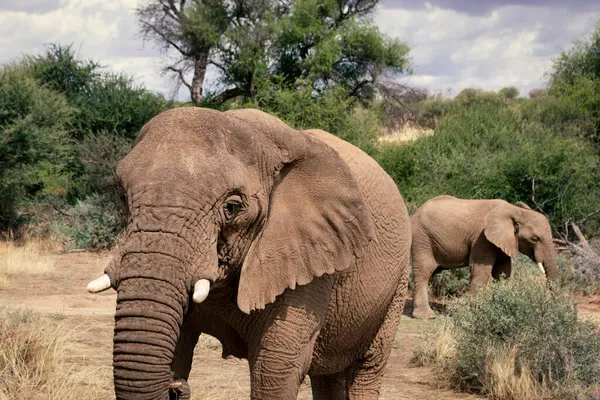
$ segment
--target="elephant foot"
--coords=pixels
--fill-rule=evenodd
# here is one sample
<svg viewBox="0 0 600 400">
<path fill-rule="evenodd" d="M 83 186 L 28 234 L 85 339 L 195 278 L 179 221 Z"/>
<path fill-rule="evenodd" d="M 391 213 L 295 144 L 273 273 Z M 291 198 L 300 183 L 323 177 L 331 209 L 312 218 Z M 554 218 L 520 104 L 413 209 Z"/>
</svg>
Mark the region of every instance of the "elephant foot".
<svg viewBox="0 0 600 400">
<path fill-rule="evenodd" d="M 189 386 L 186 380 L 182 379 L 174 379 L 169 385 L 169 400 L 188 400 L 191 398 L 191 394 Z"/>
<path fill-rule="evenodd" d="M 431 308 L 427 307 L 422 307 L 420 308 L 415 308 L 412 313 L 412 317 L 416 319 L 434 319 L 437 317 L 436 316 L 434 312 Z"/>
</svg>

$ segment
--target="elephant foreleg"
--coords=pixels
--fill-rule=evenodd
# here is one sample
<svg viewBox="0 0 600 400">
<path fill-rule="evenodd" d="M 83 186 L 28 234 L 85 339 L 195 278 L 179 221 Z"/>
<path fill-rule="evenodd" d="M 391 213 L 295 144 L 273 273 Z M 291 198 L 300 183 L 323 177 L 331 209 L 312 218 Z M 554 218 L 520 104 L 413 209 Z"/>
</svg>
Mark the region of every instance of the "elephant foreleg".
<svg viewBox="0 0 600 400">
<path fill-rule="evenodd" d="M 286 290 L 275 303 L 260 312 L 260 323 L 251 334 L 248 346 L 251 384 L 251 400 L 269 400 L 296 399 L 299 388 L 310 367 L 317 338 L 328 311 L 328 304 L 334 279 L 333 275 L 325 275 L 304 286 L 299 286 L 294 290 Z"/>
<path fill-rule="evenodd" d="M 470 294 L 476 293 L 478 289 L 486 284 L 491 280 L 492 274 L 492 269 L 498 258 L 499 249 L 485 238 L 483 232 L 471 248 L 470 260 L 471 274 Z"/>
</svg>

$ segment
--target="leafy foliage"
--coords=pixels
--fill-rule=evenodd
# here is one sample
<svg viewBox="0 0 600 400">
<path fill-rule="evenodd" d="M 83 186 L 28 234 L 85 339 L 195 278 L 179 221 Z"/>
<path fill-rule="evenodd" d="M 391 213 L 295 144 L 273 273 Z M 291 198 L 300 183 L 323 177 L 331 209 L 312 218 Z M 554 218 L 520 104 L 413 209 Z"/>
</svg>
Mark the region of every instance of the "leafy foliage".
<svg viewBox="0 0 600 400">
<path fill-rule="evenodd" d="M 579 219 L 596 209 L 600 208 L 600 185 L 595 178 L 600 170 L 600 160 L 594 149 L 574 137 L 564 135 L 560 127 L 546 126 L 526 117 L 522 109 L 490 95 L 477 100 L 457 100 L 458 104 L 441 119 L 434 135 L 403 145 L 384 145 L 377 156 L 378 161 L 397 183 L 412 211 L 429 198 L 442 194 L 449 194 L 461 198 L 501 198 L 513 203 L 520 201 L 531 203 L 539 210 L 548 215 L 553 223 L 558 225 L 569 218 Z M 588 222 L 588 229 L 595 229 L 595 221 Z"/>
<path fill-rule="evenodd" d="M 79 240 L 79 244 L 96 247 L 110 245 L 120 225 L 115 211 L 113 171 L 118 160 L 129 150 L 138 131 L 145 122 L 170 105 L 161 98 L 136 85 L 131 78 L 103 71 L 96 62 L 77 60 L 71 46 L 50 45 L 44 54 L 37 56 L 26 56 L 18 62 L 5 65 L 0 72 L 0 230 L 16 229 L 31 220 L 46 221 L 56 228 L 60 225 L 57 221 L 70 213 L 64 211 L 82 202 L 92 204 L 90 212 L 76 212 L 67 225 L 76 226 L 75 219 L 80 218 L 83 224 L 96 224 L 93 228 L 82 227 L 63 231 L 75 236 L 87 235 L 86 239 Z M 63 208 L 62 213 L 47 212 L 40 220 L 39 209 L 53 210 Z"/>
<path fill-rule="evenodd" d="M 289 125 L 299 129 L 322 129 L 356 145 L 368 153 L 373 152 L 374 144 L 378 134 L 379 120 L 379 114 L 376 110 L 359 107 L 352 107 L 351 102 L 345 90 L 339 86 L 325 91 L 319 96 L 315 97 L 308 86 L 301 86 L 296 89 L 281 89 L 268 92 L 270 96 L 263 99 L 264 105 L 263 110 L 277 116 Z"/>
<path fill-rule="evenodd" d="M 479 292 L 477 296 L 465 298 L 463 304 L 454 307 L 451 311 L 456 348 L 455 358 L 448 366 L 455 382 L 463 389 L 479 392 L 489 388 L 489 365 L 491 360 L 508 351 L 514 351 L 516 355 L 513 367 L 516 372 L 525 367 L 530 371 L 537 382 L 546 386 L 549 391 L 561 398 L 571 398 L 600 383 L 600 332 L 596 324 L 578 320 L 575 301 L 567 292 L 556 290 L 551 293 L 543 280 L 521 279 L 514 284 L 505 281 L 485 288 Z"/>
<path fill-rule="evenodd" d="M 58 179 L 67 174 L 65 167 L 69 159 L 67 133 L 75 111 L 68 103 L 64 96 L 43 86 L 27 74 L 26 70 L 16 65 L 5 65 L 0 71 L 0 230 L 15 226 L 18 222 L 17 210 L 27 196 L 33 196 L 43 190 L 50 174 Z"/>
<path fill-rule="evenodd" d="M 598 21 L 595 30 L 581 40 L 575 41 L 573 47 L 569 50 L 565 51 L 554 61 L 552 70 L 549 75 L 550 93 L 562 100 L 579 119 L 585 120 L 592 125 L 593 129 L 584 131 L 584 136 L 597 143 L 600 141 L 600 21 Z"/>
<path fill-rule="evenodd" d="M 519 94 L 519 89 L 513 86 L 509 87 L 507 87 L 500 89 L 499 94 L 500 94 L 509 99 L 515 99 Z"/>
</svg>

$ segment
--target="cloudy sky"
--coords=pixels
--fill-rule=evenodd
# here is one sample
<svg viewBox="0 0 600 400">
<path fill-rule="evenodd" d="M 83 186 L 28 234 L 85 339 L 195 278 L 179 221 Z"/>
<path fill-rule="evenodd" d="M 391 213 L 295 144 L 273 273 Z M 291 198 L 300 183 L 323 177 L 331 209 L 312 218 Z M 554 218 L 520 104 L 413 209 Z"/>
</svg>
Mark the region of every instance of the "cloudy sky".
<svg viewBox="0 0 600 400">
<path fill-rule="evenodd" d="M 383 0 L 374 18 L 377 25 L 388 34 L 400 38 L 410 45 L 415 75 L 402 79 L 405 83 L 453 96 L 463 88 L 472 87 L 494 90 L 511 85 L 517 86 L 525 96 L 531 88 L 544 86 L 544 74 L 552 58 L 592 29 L 600 16 L 600 0 Z M 0 62 L 11 61 L 24 53 L 29 54 L 41 52 L 47 43 L 73 44 L 81 58 L 93 58 L 113 70 L 129 73 L 150 89 L 168 94 L 170 90 L 170 83 L 160 75 L 161 56 L 151 43 L 143 43 L 136 35 L 135 7 L 141 0 L 0 0 Z M 178 97 L 184 99 L 188 94 L 182 89 Z"/>
</svg>

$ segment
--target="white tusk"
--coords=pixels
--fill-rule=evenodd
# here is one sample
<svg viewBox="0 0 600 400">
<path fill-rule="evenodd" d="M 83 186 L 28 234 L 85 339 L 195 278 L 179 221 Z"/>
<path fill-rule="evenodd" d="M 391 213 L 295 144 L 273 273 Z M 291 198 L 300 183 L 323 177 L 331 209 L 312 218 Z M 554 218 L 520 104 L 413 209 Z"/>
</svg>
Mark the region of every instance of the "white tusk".
<svg viewBox="0 0 600 400">
<path fill-rule="evenodd" d="M 206 279 L 200 279 L 195 283 L 194 288 L 194 292 L 192 297 L 194 302 L 199 304 L 203 302 L 207 297 L 209 293 L 210 287 L 210 281 Z"/>
<path fill-rule="evenodd" d="M 541 271 L 541 272 L 545 274 L 545 270 L 543 264 L 540 262 L 537 263 L 537 264 Z"/>
<path fill-rule="evenodd" d="M 93 293 L 98 293 L 106 290 L 110 288 L 111 284 L 109 276 L 105 274 L 100 277 L 90 282 L 87 286 L 87 288 L 88 292 Z"/>
</svg>

